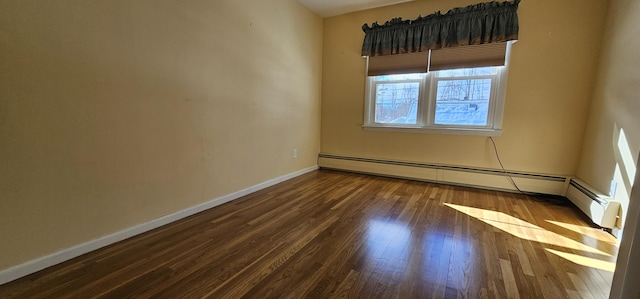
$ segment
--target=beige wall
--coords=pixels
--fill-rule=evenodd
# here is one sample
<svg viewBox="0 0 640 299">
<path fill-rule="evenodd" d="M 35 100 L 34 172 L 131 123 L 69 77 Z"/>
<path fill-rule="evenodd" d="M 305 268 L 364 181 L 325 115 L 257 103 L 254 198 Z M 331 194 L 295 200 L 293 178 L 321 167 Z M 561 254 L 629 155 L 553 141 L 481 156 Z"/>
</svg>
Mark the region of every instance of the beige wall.
<svg viewBox="0 0 640 299">
<path fill-rule="evenodd" d="M 624 0 L 622 1 L 612 1 L 606 30 L 604 34 L 602 54 L 599 60 L 599 69 L 585 135 L 581 160 L 577 173 L 578 177 L 605 193 L 609 192 L 611 179 L 617 181 L 618 186 L 615 198 L 622 202 L 623 214 L 626 214 L 632 184 L 634 180 L 633 174 L 640 149 L 640 56 L 637 51 L 640 47 L 640 3 L 636 0 Z M 626 142 L 620 141 L 621 131 L 626 137 Z"/>
<path fill-rule="evenodd" d="M 319 149 L 322 39 L 322 19 L 293 0 L 189 1 L 36 1 L 16 0 L 0 2 L 0 270 L 175 212 L 283 175 L 315 165 Z M 297 159 L 292 158 L 293 147 L 300 151 Z"/>
<path fill-rule="evenodd" d="M 640 2 L 636 0 L 611 1 L 596 87 L 589 117 L 578 176 L 595 186 L 607 191 L 612 178 L 619 182 L 615 198 L 622 203 L 624 226 L 615 274 L 612 284 L 611 298 L 638 298 L 640 294 L 638 283 L 640 279 L 640 217 L 640 178 L 636 171 L 635 186 L 631 192 L 634 179 L 630 174 L 639 167 L 638 154 L 640 147 L 640 58 L 638 51 L 640 47 Z M 618 142 L 621 129 L 624 133 L 628 142 Z M 624 152 L 628 153 L 633 161 L 623 158 Z"/>
<path fill-rule="evenodd" d="M 607 2 L 599 0 L 579 1 L 536 0 L 522 2 L 519 9 L 520 41 L 513 47 L 504 116 L 502 136 L 495 138 L 503 161 L 507 169 L 529 172 L 563 175 L 574 175 L 577 167 L 593 86 Z M 365 75 L 365 61 L 359 56 L 364 34 L 360 28 L 364 23 L 383 22 L 395 17 L 411 19 L 440 10 L 444 12 L 452 8 L 477 3 L 473 0 L 431 0 L 412 2 L 329 18 L 324 21 L 323 80 L 322 109 L 322 135 L 321 152 L 325 153 L 377 158 L 481 167 L 500 168 L 487 137 L 406 133 L 362 131 Z"/>
</svg>

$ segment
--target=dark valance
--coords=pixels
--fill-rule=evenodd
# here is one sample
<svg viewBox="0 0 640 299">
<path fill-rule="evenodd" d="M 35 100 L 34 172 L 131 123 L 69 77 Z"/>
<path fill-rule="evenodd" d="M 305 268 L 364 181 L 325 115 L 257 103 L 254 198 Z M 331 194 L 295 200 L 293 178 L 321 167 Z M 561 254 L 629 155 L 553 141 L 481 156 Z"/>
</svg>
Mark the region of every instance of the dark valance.
<svg viewBox="0 0 640 299">
<path fill-rule="evenodd" d="M 518 21 L 517 10 L 520 0 L 515 0 L 511 2 L 487 2 L 449 10 L 445 15 L 438 12 L 410 21 L 397 18 L 387 21 L 383 26 L 373 22 L 371 26 L 364 24 L 362 28 L 365 34 L 362 50 L 362 56 L 376 56 L 420 52 L 436 49 L 451 47 L 501 42 L 518 39 Z"/>
</svg>

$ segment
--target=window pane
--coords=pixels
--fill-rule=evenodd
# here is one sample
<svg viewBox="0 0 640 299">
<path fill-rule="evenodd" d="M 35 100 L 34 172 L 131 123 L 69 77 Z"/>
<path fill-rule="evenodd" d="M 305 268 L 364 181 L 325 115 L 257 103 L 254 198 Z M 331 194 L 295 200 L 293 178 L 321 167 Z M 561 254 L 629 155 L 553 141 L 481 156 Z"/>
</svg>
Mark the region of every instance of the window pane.
<svg viewBox="0 0 640 299">
<path fill-rule="evenodd" d="M 426 75 L 423 73 L 415 73 L 411 74 L 401 74 L 387 75 L 375 76 L 375 81 L 388 81 L 407 80 L 411 80 L 420 79 L 424 77 Z"/>
<path fill-rule="evenodd" d="M 481 67 L 479 68 L 468 68 L 458 69 L 442 70 L 436 72 L 438 77 L 453 77 L 476 76 L 493 75 L 497 74 L 498 67 Z"/>
<path fill-rule="evenodd" d="M 444 125 L 470 125 L 483 126 L 487 125 L 492 79 L 475 79 L 471 80 L 439 80 L 437 86 L 436 107 L 434 123 Z"/>
<path fill-rule="evenodd" d="M 420 83 L 416 82 L 406 82 L 390 83 L 380 83 L 376 84 L 375 106 L 375 122 L 380 123 L 417 124 L 417 112 L 419 89 Z"/>
</svg>

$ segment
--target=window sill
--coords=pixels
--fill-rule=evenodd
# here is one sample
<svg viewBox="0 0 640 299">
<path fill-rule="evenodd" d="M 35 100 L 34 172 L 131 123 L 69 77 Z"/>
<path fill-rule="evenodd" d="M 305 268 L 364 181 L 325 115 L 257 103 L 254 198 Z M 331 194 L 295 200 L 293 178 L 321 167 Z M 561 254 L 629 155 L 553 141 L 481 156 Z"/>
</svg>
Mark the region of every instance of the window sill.
<svg viewBox="0 0 640 299">
<path fill-rule="evenodd" d="M 436 134 L 464 135 L 481 136 L 500 136 L 502 131 L 499 129 L 492 129 L 484 128 L 480 129 L 468 128 L 440 128 L 418 127 L 410 127 L 388 126 L 379 126 L 363 125 L 363 130 L 368 131 L 390 132 L 413 133 Z"/>
</svg>

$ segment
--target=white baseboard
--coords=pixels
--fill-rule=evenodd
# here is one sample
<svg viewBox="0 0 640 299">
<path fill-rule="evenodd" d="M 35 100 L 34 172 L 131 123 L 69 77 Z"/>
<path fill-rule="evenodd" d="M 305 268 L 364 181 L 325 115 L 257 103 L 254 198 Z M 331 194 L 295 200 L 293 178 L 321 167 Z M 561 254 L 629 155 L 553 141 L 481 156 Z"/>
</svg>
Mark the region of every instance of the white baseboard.
<svg viewBox="0 0 640 299">
<path fill-rule="evenodd" d="M 135 226 L 126 229 L 109 235 L 74 246 L 15 266 L 4 270 L 0 271 L 0 285 L 17 279 L 71 259 L 95 250 L 118 242 L 176 221 L 239 198 L 249 194 L 266 188 L 293 178 L 318 169 L 318 166 L 313 166 L 269 180 L 250 187 L 215 199 Z"/>
<path fill-rule="evenodd" d="M 318 165 L 323 168 L 349 171 L 418 180 L 486 189 L 513 192 L 517 191 L 513 185 L 511 179 L 515 182 L 519 189 L 526 192 L 547 194 L 565 196 L 568 187 L 569 179 L 565 176 L 510 171 L 506 172 L 500 169 L 492 169 L 450 165 L 387 160 L 345 156 L 325 154 L 320 153 L 318 161 Z"/>
</svg>

